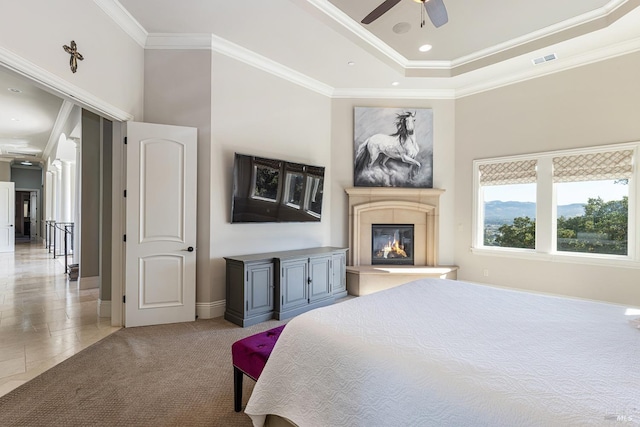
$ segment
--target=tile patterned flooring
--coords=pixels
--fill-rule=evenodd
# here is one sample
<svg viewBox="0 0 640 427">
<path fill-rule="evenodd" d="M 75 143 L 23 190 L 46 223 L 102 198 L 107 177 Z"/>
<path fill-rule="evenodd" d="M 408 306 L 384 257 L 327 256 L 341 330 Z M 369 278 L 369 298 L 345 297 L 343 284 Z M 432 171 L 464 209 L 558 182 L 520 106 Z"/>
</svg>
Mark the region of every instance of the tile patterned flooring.
<svg viewBox="0 0 640 427">
<path fill-rule="evenodd" d="M 67 281 L 62 260 L 53 258 L 40 241 L 37 243 L 16 243 L 15 253 L 0 253 L 0 397 L 85 348 L 119 329 L 110 325 L 110 318 L 98 318 L 98 289 L 79 290 L 76 281 Z"/>
</svg>

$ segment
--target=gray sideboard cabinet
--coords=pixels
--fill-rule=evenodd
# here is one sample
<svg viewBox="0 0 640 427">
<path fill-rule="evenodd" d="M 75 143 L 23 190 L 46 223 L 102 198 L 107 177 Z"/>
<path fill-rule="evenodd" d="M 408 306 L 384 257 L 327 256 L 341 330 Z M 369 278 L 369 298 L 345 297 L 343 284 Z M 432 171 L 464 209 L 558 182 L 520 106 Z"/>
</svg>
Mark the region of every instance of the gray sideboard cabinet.
<svg viewBox="0 0 640 427">
<path fill-rule="evenodd" d="M 259 323 L 273 318 L 274 302 L 274 262 L 270 259 L 242 259 L 238 258 L 226 258 L 226 310 L 224 315 L 225 319 L 243 327 Z"/>
<path fill-rule="evenodd" d="M 335 247 L 320 247 L 308 249 L 226 257 L 226 304 L 225 319 L 243 327 L 252 325 L 272 318 L 285 319 L 315 308 L 331 304 L 338 297 L 346 295 L 346 273 L 345 262 L 347 249 Z"/>
<path fill-rule="evenodd" d="M 275 315 L 277 319 L 285 319 L 302 313 L 311 309 L 331 304 L 334 300 L 332 293 L 332 281 L 333 277 L 331 253 L 317 254 L 304 254 L 291 257 L 276 258 L 276 272 L 279 272 L 276 280 L 275 295 Z"/>
<path fill-rule="evenodd" d="M 332 291 L 334 298 L 339 298 L 346 297 L 348 293 L 347 291 L 346 276 L 346 250 L 332 252 L 332 270 L 333 274 Z"/>
</svg>

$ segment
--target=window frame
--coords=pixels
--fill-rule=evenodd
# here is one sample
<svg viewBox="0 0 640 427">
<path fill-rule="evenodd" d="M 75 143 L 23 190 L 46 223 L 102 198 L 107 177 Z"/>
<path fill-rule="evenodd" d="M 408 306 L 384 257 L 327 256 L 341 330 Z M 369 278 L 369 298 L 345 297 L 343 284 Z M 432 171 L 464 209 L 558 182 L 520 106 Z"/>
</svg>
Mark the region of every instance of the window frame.
<svg viewBox="0 0 640 427">
<path fill-rule="evenodd" d="M 513 156 L 479 159 L 473 161 L 473 200 L 472 241 L 471 250 L 473 254 L 572 263 L 580 263 L 640 268 L 640 238 L 636 237 L 640 229 L 640 186 L 638 182 L 640 178 L 639 164 L 640 142 L 616 144 L 574 149 L 552 151 Z M 575 252 L 557 251 L 557 217 L 556 186 L 553 179 L 553 157 L 578 155 L 620 150 L 633 150 L 632 176 L 629 180 L 628 197 L 628 240 L 627 255 L 594 254 Z M 536 179 L 536 242 L 535 249 L 530 249 L 484 246 L 484 209 L 483 190 L 480 181 L 480 166 L 485 164 L 524 161 L 537 160 Z"/>
</svg>

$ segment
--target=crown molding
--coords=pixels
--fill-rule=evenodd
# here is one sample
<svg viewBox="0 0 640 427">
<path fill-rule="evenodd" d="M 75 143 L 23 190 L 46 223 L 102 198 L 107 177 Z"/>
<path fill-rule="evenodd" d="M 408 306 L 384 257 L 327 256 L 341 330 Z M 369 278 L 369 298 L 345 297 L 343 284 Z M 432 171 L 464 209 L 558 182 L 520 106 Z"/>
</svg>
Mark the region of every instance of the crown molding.
<svg viewBox="0 0 640 427">
<path fill-rule="evenodd" d="M 468 96 L 543 76 L 612 58 L 640 50 L 640 39 L 635 39 L 602 48 L 585 54 L 564 58 L 560 61 L 533 67 L 522 72 L 487 80 L 460 88 L 440 89 L 404 89 L 370 88 L 334 88 L 247 49 L 214 35 L 206 34 L 152 34 L 148 36 L 148 49 L 208 49 L 237 60 L 331 98 L 396 99 L 454 99 Z"/>
<path fill-rule="evenodd" d="M 356 88 L 351 89 L 348 88 L 344 89 L 335 89 L 331 98 L 341 99 L 339 98 L 350 98 L 373 99 L 379 98 L 386 99 L 455 99 L 456 93 L 454 89 L 425 89 L 421 90 L 405 89 L 378 89 Z"/>
<path fill-rule="evenodd" d="M 633 0 L 612 0 L 603 7 L 566 20 L 542 29 L 491 47 L 484 49 L 450 60 L 411 60 L 406 58 L 363 27 L 327 0 L 305 0 L 310 4 L 325 14 L 349 32 L 357 37 L 406 70 L 448 70 L 452 72 L 456 68 L 502 54 L 528 44 L 569 31 L 583 25 L 599 20 L 605 20 L 620 7 Z"/>
<path fill-rule="evenodd" d="M 113 21 L 139 45 L 144 48 L 145 46 L 148 33 L 142 26 L 121 4 L 118 0 L 93 0 L 95 4 L 99 6 Z"/>
<path fill-rule="evenodd" d="M 629 0 L 612 0 L 606 5 L 600 8 L 566 20 L 541 29 L 507 41 L 488 48 L 477 51 L 471 54 L 454 59 L 450 63 L 451 68 L 455 68 L 502 53 L 539 40 L 555 35 L 601 19 L 605 19 L 613 12 Z"/>
<path fill-rule="evenodd" d="M 327 0 L 305 0 L 310 4 L 325 14 L 336 22 L 349 32 L 358 37 L 376 49 L 397 64 L 406 69 L 409 62 L 406 58 L 363 27 L 342 11 Z"/>
<path fill-rule="evenodd" d="M 211 34 L 205 34 L 199 33 L 195 34 L 187 33 L 150 33 L 147 37 L 145 48 L 153 50 L 157 49 L 160 50 L 211 50 L 213 45 Z"/>
<path fill-rule="evenodd" d="M 117 0 L 93 0 L 99 6 L 139 44 L 146 49 L 182 49 L 193 50 L 202 49 L 211 50 L 249 65 L 320 94 L 332 98 L 445 99 L 454 99 L 464 97 L 608 59 L 640 50 L 640 39 L 635 39 L 605 47 L 589 53 L 563 58 L 559 61 L 502 76 L 461 87 L 446 89 L 425 89 L 335 88 L 243 47 L 213 34 L 189 34 L 147 33 L 144 29 Z M 501 44 L 449 61 L 416 61 L 407 59 L 371 33 L 327 0 L 305 0 L 337 23 L 345 30 L 367 43 L 396 64 L 404 68 L 405 72 L 424 70 L 440 71 L 439 78 L 449 78 L 441 74 L 462 66 L 490 57 L 597 20 L 605 20 L 626 4 L 638 0 L 612 0 L 601 8 Z M 0 49 L 0 63 L 3 62 L 3 53 Z M 95 98 L 93 104 L 99 105 L 100 101 Z M 500 67 L 500 63 L 488 66 Z M 70 85 L 64 81 L 63 88 Z M 409 77 L 421 78 L 418 74 Z M 114 119 L 119 116 L 109 113 Z"/>
<path fill-rule="evenodd" d="M 80 102 L 79 103 L 83 106 L 107 118 L 118 121 L 126 121 L 134 119 L 132 115 L 106 102 L 87 91 L 72 84 L 68 81 L 24 59 L 6 48 L 0 47 L 0 64 L 12 71 L 26 77 L 64 99 Z"/>
<path fill-rule="evenodd" d="M 588 65 L 632 53 L 640 51 L 640 38 L 636 38 L 588 52 L 568 57 L 561 60 L 536 66 L 526 71 L 514 74 L 510 73 L 505 77 L 494 79 L 484 81 L 478 84 L 473 84 L 456 90 L 456 98 L 460 98 L 472 95 L 537 78 Z"/>
<path fill-rule="evenodd" d="M 208 49 L 239 61 L 318 93 L 330 97 L 333 93 L 333 88 L 328 85 L 245 48 L 213 34 L 184 34 L 150 33 L 147 39 L 147 49 Z"/>
</svg>

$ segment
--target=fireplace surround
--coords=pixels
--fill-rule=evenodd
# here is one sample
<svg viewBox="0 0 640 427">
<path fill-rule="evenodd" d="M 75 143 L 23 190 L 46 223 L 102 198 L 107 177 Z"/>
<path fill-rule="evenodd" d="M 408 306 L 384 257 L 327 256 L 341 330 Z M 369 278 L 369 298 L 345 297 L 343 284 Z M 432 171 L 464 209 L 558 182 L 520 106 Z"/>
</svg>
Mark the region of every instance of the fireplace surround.
<svg viewBox="0 0 640 427">
<path fill-rule="evenodd" d="M 349 266 L 361 266 L 372 265 L 372 245 L 371 224 L 414 224 L 414 266 L 437 266 L 439 199 L 444 190 L 438 189 L 393 188 L 385 187 L 354 187 L 345 190 L 349 196 Z"/>
<path fill-rule="evenodd" d="M 347 284 L 348 292 L 353 295 L 362 295 L 395 286 L 423 277 L 435 277 L 457 279 L 457 266 L 438 266 L 438 245 L 439 207 L 440 197 L 446 190 L 439 189 L 374 187 L 355 187 L 345 189 L 349 199 L 349 256 L 347 270 Z M 392 263 L 373 263 L 373 245 L 372 224 L 398 225 L 413 224 L 413 265 L 399 265 Z"/>
</svg>

